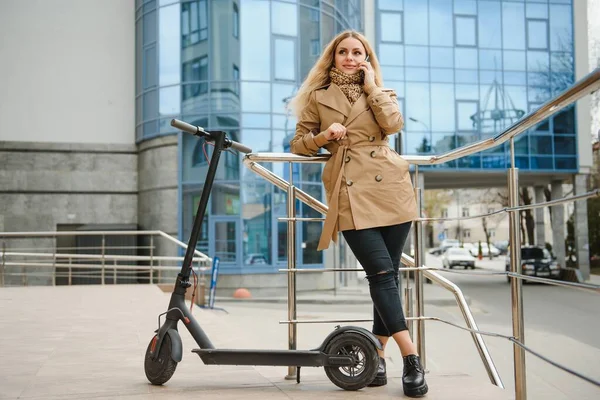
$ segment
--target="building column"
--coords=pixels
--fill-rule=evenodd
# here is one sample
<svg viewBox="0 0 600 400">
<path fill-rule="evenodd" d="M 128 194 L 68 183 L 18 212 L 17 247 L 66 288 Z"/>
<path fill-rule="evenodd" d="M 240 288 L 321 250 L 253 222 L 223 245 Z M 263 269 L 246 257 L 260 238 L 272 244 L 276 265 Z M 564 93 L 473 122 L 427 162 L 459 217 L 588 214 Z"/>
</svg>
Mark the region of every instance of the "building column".
<svg viewBox="0 0 600 400">
<path fill-rule="evenodd" d="M 551 206 L 553 240 L 553 252 L 557 259 L 557 261 L 562 268 L 566 266 L 565 235 L 564 205 L 560 204 L 561 205 Z M 562 181 L 551 181 L 551 194 L 552 200 L 561 199 L 563 196 Z"/>
<path fill-rule="evenodd" d="M 590 276 L 589 246 L 587 200 L 581 200 L 574 203 L 574 231 L 576 251 L 578 266 L 584 280 L 588 280 Z M 587 192 L 587 181 L 588 175 L 582 174 L 576 174 L 574 177 L 574 192 L 576 196 Z"/>
<path fill-rule="evenodd" d="M 546 240 L 545 236 L 544 213 L 545 212 L 544 208 L 536 208 L 535 211 L 535 244 L 539 246 L 545 247 Z M 544 187 L 542 186 L 534 186 L 534 202 L 537 204 L 545 202 Z"/>
</svg>

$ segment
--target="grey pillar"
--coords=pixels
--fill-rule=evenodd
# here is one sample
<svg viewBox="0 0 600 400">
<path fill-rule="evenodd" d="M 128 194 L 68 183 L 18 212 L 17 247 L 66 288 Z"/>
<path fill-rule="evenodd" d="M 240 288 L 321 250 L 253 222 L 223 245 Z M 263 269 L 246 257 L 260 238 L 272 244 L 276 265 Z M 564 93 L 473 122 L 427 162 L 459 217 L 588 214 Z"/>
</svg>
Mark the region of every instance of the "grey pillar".
<svg viewBox="0 0 600 400">
<path fill-rule="evenodd" d="M 584 280 L 589 280 L 590 274 L 588 224 L 587 202 L 585 199 L 580 201 L 576 201 L 574 205 L 574 229 L 576 252 L 578 266 Z M 575 196 L 587 192 L 587 185 L 588 175 L 580 174 L 574 175 L 574 188 Z"/>
<path fill-rule="evenodd" d="M 545 236 L 544 213 L 544 208 L 536 208 L 535 211 L 535 244 L 539 246 L 545 246 L 546 240 Z M 544 187 L 542 186 L 535 186 L 534 189 L 535 200 L 534 201 L 536 204 L 545 202 Z"/>
<path fill-rule="evenodd" d="M 565 267 L 566 265 L 565 238 L 565 228 L 564 209 L 564 205 L 551 206 L 552 218 L 553 244 L 553 252 L 560 266 Z M 552 200 L 563 199 L 562 181 L 552 181 L 551 186 L 551 194 Z"/>
</svg>

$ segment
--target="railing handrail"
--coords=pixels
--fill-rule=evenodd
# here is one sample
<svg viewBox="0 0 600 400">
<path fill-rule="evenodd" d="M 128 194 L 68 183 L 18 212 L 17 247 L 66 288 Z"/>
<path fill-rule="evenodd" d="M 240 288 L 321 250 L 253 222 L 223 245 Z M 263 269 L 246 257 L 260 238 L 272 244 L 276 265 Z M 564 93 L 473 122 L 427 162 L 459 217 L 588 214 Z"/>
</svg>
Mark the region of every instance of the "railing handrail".
<svg viewBox="0 0 600 400">
<path fill-rule="evenodd" d="M 490 149 L 504 143 L 544 120 L 570 104 L 600 88 L 600 68 L 597 68 L 564 91 L 535 110 L 524 116 L 512 125 L 496 136 L 472 143 L 439 155 L 426 156 L 408 155 L 401 155 L 407 162 L 417 165 L 435 165 L 444 163 Z M 245 156 L 249 161 L 264 162 L 288 161 L 293 162 L 325 162 L 330 158 L 330 154 L 322 154 L 314 156 L 291 155 L 287 153 L 252 153 Z"/>
<path fill-rule="evenodd" d="M 185 250 L 187 249 L 187 244 L 160 230 L 118 230 L 100 231 L 62 231 L 18 232 L 0 232 L 0 239 L 5 238 L 45 237 L 68 236 L 113 236 L 117 235 L 132 236 L 147 235 L 160 236 L 176 244 Z M 194 254 L 207 262 L 212 262 L 212 258 L 194 248 Z"/>
<path fill-rule="evenodd" d="M 108 254 L 102 255 L 103 254 L 65 253 L 46 253 L 24 252 L 4 251 L 0 250 L 0 255 L 19 257 L 43 258 L 64 259 L 69 259 L 73 260 L 78 259 L 100 259 L 111 260 L 134 261 L 181 261 L 185 258 L 182 256 L 153 256 L 131 255 Z M 202 262 L 207 260 L 205 258 L 195 257 L 191 260 L 195 262 Z"/>
</svg>

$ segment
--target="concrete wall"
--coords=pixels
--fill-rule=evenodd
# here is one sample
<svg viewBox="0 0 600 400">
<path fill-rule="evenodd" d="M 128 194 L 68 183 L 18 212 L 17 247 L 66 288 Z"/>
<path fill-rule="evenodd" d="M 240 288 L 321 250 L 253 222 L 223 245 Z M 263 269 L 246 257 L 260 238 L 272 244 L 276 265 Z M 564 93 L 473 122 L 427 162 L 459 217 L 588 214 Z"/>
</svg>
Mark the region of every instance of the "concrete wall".
<svg viewBox="0 0 600 400">
<path fill-rule="evenodd" d="M 178 237 L 178 217 L 177 213 L 179 200 L 178 195 L 178 141 L 177 136 L 164 136 L 142 142 L 139 146 L 139 152 L 137 169 L 139 174 L 138 199 L 139 227 L 143 230 L 161 230 L 174 237 Z M 160 240 L 156 243 L 157 249 L 155 254 L 177 256 L 177 247 L 165 240 Z"/>
<path fill-rule="evenodd" d="M 0 228 L 0 232 L 55 231 L 58 225 L 113 224 L 137 224 L 138 213 L 137 202 L 137 153 L 134 145 L 52 144 L 48 143 L 0 142 Z M 53 248 L 55 241 L 51 239 L 6 240 L 7 249 L 24 248 L 36 249 Z M 31 278 L 29 284 L 51 284 L 48 279 Z M 8 279 L 6 284 L 13 284 Z"/>
<path fill-rule="evenodd" d="M 87 143 L 134 143 L 134 59 L 135 53 L 134 0 L 1 0 L 0 5 L 0 61 L 0 141 Z"/>
<path fill-rule="evenodd" d="M 575 61 L 575 79 L 579 80 L 589 73 L 588 42 L 588 13 L 587 1 L 573 1 Z M 593 163 L 592 152 L 590 144 L 591 120 L 590 112 L 591 102 L 590 96 L 586 96 L 577 102 L 576 115 L 578 138 L 578 158 L 580 173 L 589 174 Z"/>
</svg>

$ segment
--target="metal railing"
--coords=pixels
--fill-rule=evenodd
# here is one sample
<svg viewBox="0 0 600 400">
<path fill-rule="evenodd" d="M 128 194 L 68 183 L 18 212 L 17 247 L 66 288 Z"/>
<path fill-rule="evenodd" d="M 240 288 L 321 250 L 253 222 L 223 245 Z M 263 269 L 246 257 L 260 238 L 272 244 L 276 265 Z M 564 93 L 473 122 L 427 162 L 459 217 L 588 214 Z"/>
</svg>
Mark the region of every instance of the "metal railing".
<svg viewBox="0 0 600 400">
<path fill-rule="evenodd" d="M 26 286 L 32 277 L 49 279 L 54 286 L 58 279 L 64 279 L 64 284 L 71 285 L 75 279 L 84 279 L 103 284 L 110 283 L 142 281 L 152 284 L 172 281 L 172 274 L 162 277 L 162 272 L 175 272 L 179 270 L 183 256 L 156 256 L 156 238 L 162 238 L 180 248 L 187 249 L 186 244 L 162 231 L 155 230 L 151 231 L 81 231 L 17 232 L 0 232 L 0 286 L 5 286 L 8 277 L 21 277 L 20 285 Z M 100 246 L 56 246 L 15 246 L 11 241 L 38 238 L 55 239 L 62 236 L 94 236 L 100 239 Z M 108 236 L 148 236 L 148 245 L 124 246 L 120 245 L 112 246 L 105 244 Z M 207 270 L 212 262 L 211 258 L 196 249 L 193 261 L 195 271 L 202 273 Z M 112 254 L 115 250 L 129 251 L 135 254 Z M 72 250 L 81 251 L 96 252 L 96 254 L 73 253 Z M 139 252 L 147 254 L 140 256 Z"/>
<path fill-rule="evenodd" d="M 568 199 L 562 199 L 544 204 L 519 207 L 518 182 L 518 170 L 515 166 L 515 154 L 514 137 L 541 122 L 565 107 L 600 88 L 600 67 L 574 84 L 574 85 L 521 119 L 500 134 L 440 155 L 428 156 L 402 156 L 405 160 L 414 165 L 414 189 L 418 207 L 418 217 L 415 222 L 414 236 L 415 244 L 415 259 L 402 255 L 402 262 L 413 267 L 400 269 L 407 271 L 415 271 L 415 317 L 412 309 L 408 307 L 410 301 L 405 301 L 407 319 L 416 323 L 416 343 L 418 351 L 425 364 L 425 320 L 432 319 L 424 316 L 423 281 L 425 277 L 454 293 L 468 328 L 462 328 L 470 331 L 491 382 L 500 387 L 504 387 L 481 334 L 497 336 L 503 335 L 482 332 L 478 330 L 475 321 L 460 289 L 450 281 L 424 265 L 424 248 L 423 223 L 429 219 L 422 216 L 423 195 L 418 183 L 419 166 L 441 164 L 477 153 L 510 142 L 510 166 L 507 179 L 509 207 L 499 211 L 509 213 L 510 255 L 510 272 L 502 272 L 511 278 L 511 297 L 513 336 L 507 338 L 513 342 L 515 394 L 517 400 L 527 399 L 526 383 L 525 350 L 552 364 L 557 365 L 524 346 L 524 332 L 522 279 L 531 279 L 522 274 L 520 258 L 519 211 L 524 209 L 558 205 L 565 202 L 579 200 L 598 195 L 598 190 Z M 293 185 L 292 163 L 324 163 L 331 157 L 328 153 L 311 157 L 282 153 L 262 153 L 245 155 L 244 163 L 248 168 L 288 194 L 288 269 L 284 270 L 288 272 L 288 321 L 282 321 L 289 324 L 289 349 L 295 349 L 297 338 L 296 324 L 303 322 L 296 319 L 296 300 L 295 277 L 302 270 L 296 269 L 295 252 L 295 223 L 303 219 L 295 217 L 295 198 L 324 215 L 329 207 Z M 258 163 L 262 162 L 290 162 L 290 182 L 286 181 Z M 598 385 L 600 383 L 560 366 L 564 370 Z M 575 285 L 596 291 L 600 288 L 593 285 Z M 288 377 L 295 376 L 295 367 L 289 367 Z M 410 299 L 410 292 L 407 287 L 406 299 Z M 537 278 L 543 282 L 556 283 L 549 280 Z M 334 271 L 338 269 L 320 269 L 324 271 Z"/>
</svg>

